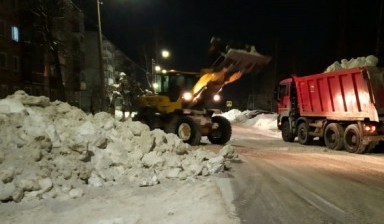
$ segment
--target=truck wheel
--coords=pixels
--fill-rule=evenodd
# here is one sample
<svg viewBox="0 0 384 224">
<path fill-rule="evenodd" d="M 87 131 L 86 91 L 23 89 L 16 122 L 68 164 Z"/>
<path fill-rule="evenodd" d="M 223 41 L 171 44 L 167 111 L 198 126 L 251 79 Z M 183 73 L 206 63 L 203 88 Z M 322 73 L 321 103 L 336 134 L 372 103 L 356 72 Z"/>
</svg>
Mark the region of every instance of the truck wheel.
<svg viewBox="0 0 384 224">
<path fill-rule="evenodd" d="M 182 141 L 191 145 L 197 145 L 200 143 L 201 139 L 201 133 L 198 125 L 192 118 L 188 117 L 181 117 L 178 122 L 176 126 L 176 133 L 181 140 L 184 140 Z"/>
<path fill-rule="evenodd" d="M 341 150 L 343 147 L 343 140 L 344 128 L 339 124 L 335 123 L 331 123 L 327 125 L 324 132 L 324 140 L 325 144 L 329 149 L 336 150 Z"/>
<path fill-rule="evenodd" d="M 299 124 L 298 129 L 298 135 L 297 133 L 299 143 L 303 145 L 308 145 L 312 143 L 313 137 L 308 135 L 308 125 L 304 122 L 303 122 Z"/>
<path fill-rule="evenodd" d="M 346 150 L 347 151 L 351 153 L 364 153 L 366 147 L 363 147 L 359 152 L 359 150 L 361 143 L 361 139 L 362 137 L 358 127 L 357 124 L 349 124 L 345 130 L 344 135 L 344 146 Z"/>
<path fill-rule="evenodd" d="M 232 134 L 231 124 L 230 123 L 225 117 L 219 116 L 216 116 L 212 117 L 212 129 L 211 133 L 207 136 L 209 140 L 212 144 L 224 144 L 229 141 Z"/>
<path fill-rule="evenodd" d="M 292 131 L 291 130 L 290 126 L 289 121 L 284 121 L 282 125 L 282 129 L 281 127 L 282 133 L 282 137 L 285 142 L 293 142 L 295 137 Z"/>
</svg>

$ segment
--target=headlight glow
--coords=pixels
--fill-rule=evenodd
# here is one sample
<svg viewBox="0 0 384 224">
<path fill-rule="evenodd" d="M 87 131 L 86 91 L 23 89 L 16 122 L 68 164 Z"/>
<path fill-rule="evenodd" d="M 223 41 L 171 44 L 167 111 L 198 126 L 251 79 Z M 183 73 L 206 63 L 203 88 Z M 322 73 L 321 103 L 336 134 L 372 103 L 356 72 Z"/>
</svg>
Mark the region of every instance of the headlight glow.
<svg viewBox="0 0 384 224">
<path fill-rule="evenodd" d="M 215 94 L 213 97 L 214 102 L 217 102 L 221 100 L 221 96 L 219 94 Z"/>
<path fill-rule="evenodd" d="M 186 101 L 191 101 L 193 97 L 191 92 L 185 92 L 183 95 L 183 99 Z"/>
</svg>

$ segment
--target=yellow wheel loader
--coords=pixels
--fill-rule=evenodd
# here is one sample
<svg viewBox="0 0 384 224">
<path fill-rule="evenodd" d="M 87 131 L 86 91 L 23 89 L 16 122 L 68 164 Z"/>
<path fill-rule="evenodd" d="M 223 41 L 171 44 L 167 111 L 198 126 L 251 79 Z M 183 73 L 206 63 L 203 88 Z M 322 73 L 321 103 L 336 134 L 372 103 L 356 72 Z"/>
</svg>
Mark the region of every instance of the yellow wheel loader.
<svg viewBox="0 0 384 224">
<path fill-rule="evenodd" d="M 224 86 L 237 80 L 244 74 L 259 73 L 262 68 L 269 63 L 270 57 L 264 56 L 258 53 L 239 49 L 229 49 L 226 53 L 221 55 L 220 63 L 214 68 L 198 73 L 178 71 L 171 70 L 163 73 L 156 74 L 155 93 L 143 95 L 139 99 L 139 109 L 135 119 L 147 124 L 152 129 L 158 128 L 163 130 L 168 133 L 173 133 L 179 136 L 183 141 L 192 145 L 197 145 L 200 143 L 202 136 L 207 136 L 210 142 L 214 144 L 224 144 L 230 140 L 232 132 L 230 122 L 225 118 L 221 116 L 213 116 L 217 109 L 211 109 L 215 103 L 220 98 L 219 93 Z"/>
</svg>

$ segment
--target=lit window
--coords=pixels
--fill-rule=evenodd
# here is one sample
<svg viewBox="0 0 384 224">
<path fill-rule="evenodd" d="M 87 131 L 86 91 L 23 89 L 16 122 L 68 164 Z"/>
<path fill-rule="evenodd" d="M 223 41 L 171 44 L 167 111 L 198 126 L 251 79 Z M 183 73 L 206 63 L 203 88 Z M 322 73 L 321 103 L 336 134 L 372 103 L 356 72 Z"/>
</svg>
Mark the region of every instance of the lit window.
<svg viewBox="0 0 384 224">
<path fill-rule="evenodd" d="M 12 40 L 17 41 L 15 42 L 19 42 L 19 31 L 18 27 L 14 26 L 12 26 L 11 29 L 12 36 Z"/>
</svg>

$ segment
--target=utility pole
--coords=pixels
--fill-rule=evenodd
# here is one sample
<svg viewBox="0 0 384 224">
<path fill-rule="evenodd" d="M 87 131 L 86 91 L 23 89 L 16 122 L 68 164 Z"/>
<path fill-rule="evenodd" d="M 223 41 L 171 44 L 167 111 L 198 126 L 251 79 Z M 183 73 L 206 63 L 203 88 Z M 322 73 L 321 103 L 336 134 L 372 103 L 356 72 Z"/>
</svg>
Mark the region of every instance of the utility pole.
<svg viewBox="0 0 384 224">
<path fill-rule="evenodd" d="M 102 94 L 101 101 L 101 111 L 104 111 L 105 109 L 105 84 L 104 69 L 103 60 L 102 33 L 101 20 L 100 5 L 102 4 L 101 0 L 96 0 L 97 6 L 98 26 L 98 38 L 99 56 L 100 84 L 101 96 Z"/>
<path fill-rule="evenodd" d="M 383 52 L 382 53 L 383 48 L 383 44 L 381 38 L 382 40 L 382 25 L 383 15 L 384 1 L 381 1 L 380 6 L 378 18 L 377 34 L 376 47 L 376 52 L 375 52 L 377 57 L 380 58 L 380 57 Z M 380 61 L 379 62 L 380 64 Z"/>
</svg>

